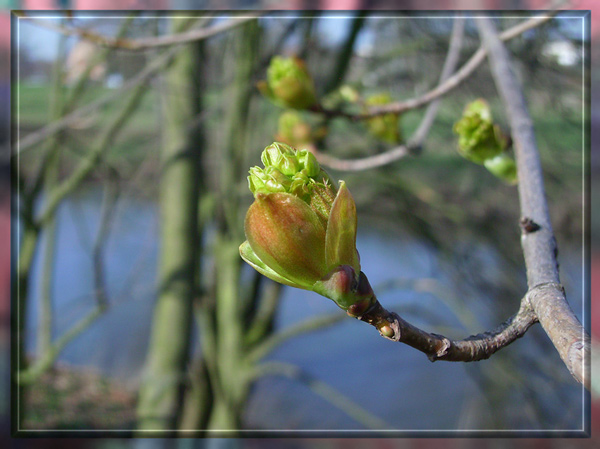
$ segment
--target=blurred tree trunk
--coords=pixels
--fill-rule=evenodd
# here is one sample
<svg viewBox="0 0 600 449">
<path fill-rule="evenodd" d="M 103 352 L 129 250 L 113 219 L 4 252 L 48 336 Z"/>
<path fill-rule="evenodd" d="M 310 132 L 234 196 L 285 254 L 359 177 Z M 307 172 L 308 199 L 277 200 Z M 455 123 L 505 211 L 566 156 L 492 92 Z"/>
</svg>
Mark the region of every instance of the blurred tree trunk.
<svg viewBox="0 0 600 449">
<path fill-rule="evenodd" d="M 37 338 L 37 357 L 40 358 L 50 350 L 52 342 L 53 312 L 53 286 L 55 259 L 55 251 L 57 236 L 56 217 L 52 217 L 45 226 L 45 241 L 43 261 L 43 269 L 41 283 L 42 289 L 38 316 L 39 326 Z M 53 75 L 53 84 L 50 101 L 50 121 L 59 120 L 64 112 L 63 69 L 66 58 L 65 53 L 66 39 L 63 35 L 59 42 L 57 59 L 54 64 Z M 63 136 L 62 132 L 48 141 L 48 159 L 45 164 L 44 179 L 45 188 L 48 196 L 58 183 L 60 163 L 60 152 L 56 150 L 60 146 Z"/>
<path fill-rule="evenodd" d="M 244 296 L 240 284 L 241 260 L 238 247 L 244 239 L 242 224 L 239 184 L 247 167 L 245 156 L 251 95 L 253 91 L 253 76 L 256 66 L 259 44 L 259 27 L 257 21 L 251 21 L 235 33 L 234 48 L 229 63 L 234 71 L 234 82 L 226 125 L 225 144 L 223 151 L 219 151 L 219 206 L 217 212 L 217 233 L 214 252 L 216 262 L 215 307 L 214 321 L 216 354 L 217 358 L 213 374 L 215 389 L 214 406 L 209 423 L 209 429 L 225 429 L 234 430 L 240 428 L 242 411 L 247 398 L 249 387 L 246 380 L 246 367 L 244 363 L 244 333 L 246 329 L 244 306 Z"/>
<path fill-rule="evenodd" d="M 175 429 L 182 409 L 182 394 L 188 368 L 193 298 L 197 293 L 195 288 L 200 250 L 198 220 L 198 209 L 200 186 L 200 155 L 202 150 L 198 127 L 194 126 L 200 112 L 200 51 L 199 44 L 190 44 L 178 54 L 167 73 L 163 93 L 163 136 L 159 201 L 161 229 L 161 241 L 158 272 L 158 297 L 155 309 L 144 377 L 140 388 L 137 412 L 139 429 Z M 187 21 L 174 19 L 174 28 L 179 29 Z"/>
<path fill-rule="evenodd" d="M 16 411 L 16 419 L 12 420 L 13 431 L 22 428 L 25 411 L 24 400 L 26 387 L 18 383 L 19 372 L 27 368 L 26 349 L 26 341 L 25 336 L 28 292 L 30 273 L 35 254 L 39 236 L 39 230 L 24 218 L 23 223 L 23 229 L 20 240 L 21 244 L 18 250 L 17 272 L 14 283 L 12 307 L 16 307 L 17 313 L 11 314 L 11 329 L 15 329 L 16 343 L 12 345 L 11 358 L 12 383 L 11 389 L 15 394 L 11 394 L 11 408 Z"/>
<path fill-rule="evenodd" d="M 10 363 L 14 370 L 24 371 L 28 366 L 26 356 L 26 328 L 29 279 L 36 249 L 39 243 L 40 229 L 33 224 L 33 198 L 25 198 L 25 189 L 21 188 L 24 211 L 22 241 L 19 256 L 17 280 L 18 308 L 18 320 L 14 328 L 19 342 L 16 354 L 18 363 Z M 37 337 L 37 356 L 40 357 L 50 348 L 52 336 L 52 275 L 54 264 L 54 250 L 56 234 L 56 221 L 53 216 L 44 230 L 46 234 L 46 241 L 43 265 L 42 296 L 38 315 L 39 325 Z M 62 81 L 66 38 L 62 37 L 59 41 L 56 60 L 53 69 L 53 79 L 50 100 L 50 121 L 61 117 L 62 110 L 63 94 Z M 47 145 L 51 153 L 40 179 L 48 193 L 54 188 L 57 182 L 59 165 L 58 152 L 52 152 L 52 147 L 59 142 L 59 137 L 55 136 Z M 25 413 L 24 399 L 25 395 L 25 386 L 20 384 L 15 391 L 20 406 L 18 419 L 19 428 Z M 20 172 L 15 175 L 21 177 Z"/>
</svg>

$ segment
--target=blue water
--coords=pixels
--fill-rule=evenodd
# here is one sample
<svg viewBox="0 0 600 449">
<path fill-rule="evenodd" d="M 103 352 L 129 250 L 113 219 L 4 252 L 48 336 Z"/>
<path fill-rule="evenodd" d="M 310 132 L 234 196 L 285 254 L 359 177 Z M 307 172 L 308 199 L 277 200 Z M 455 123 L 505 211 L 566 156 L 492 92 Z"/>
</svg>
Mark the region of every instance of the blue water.
<svg viewBox="0 0 600 449">
<path fill-rule="evenodd" d="M 384 340 L 368 325 L 349 318 L 331 327 L 289 340 L 272 352 L 266 359 L 294 364 L 331 387 L 385 423 L 385 428 L 405 430 L 498 429 L 579 429 L 582 424 L 582 399 L 580 387 L 573 382 L 540 329 L 536 329 L 488 361 L 469 364 L 438 362 L 432 364 L 424 355 L 409 347 Z M 155 275 L 158 245 L 156 204 L 138 198 L 124 197 L 119 203 L 105 254 L 109 310 L 65 348 L 59 359 L 60 363 L 95 369 L 122 382 L 134 391 L 139 382 L 146 353 L 156 285 Z M 458 279 L 451 260 L 444 259 L 430 246 L 407 235 L 387 232 L 359 223 L 358 247 L 363 267 L 384 306 L 400 312 L 410 321 L 428 330 L 460 339 L 495 325 L 508 316 L 496 317 L 490 294 L 465 285 Z M 54 287 L 55 335 L 61 335 L 94 307 L 91 249 L 99 219 L 101 194 L 94 191 L 68 201 L 59 209 L 56 271 Z M 302 384 L 285 378 L 270 376 L 260 380 L 253 391 L 245 415 L 247 427 L 260 429 L 364 429 L 363 425 Z M 311 292 L 286 287 L 276 325 L 281 329 L 310 317 L 342 312 L 331 302 Z M 579 251 L 570 252 L 561 250 L 561 266 L 564 282 L 576 313 L 582 317 L 581 260 Z M 32 304 L 28 318 L 28 350 L 34 354 L 41 265 L 38 257 L 33 267 Z M 433 293 L 400 288 L 377 289 L 378 285 L 400 280 L 404 281 L 431 278 L 440 291 Z M 502 267 L 493 249 L 482 246 L 473 251 L 485 266 L 487 279 L 499 277 Z M 516 310 L 519 298 L 509 298 L 511 310 Z"/>
</svg>

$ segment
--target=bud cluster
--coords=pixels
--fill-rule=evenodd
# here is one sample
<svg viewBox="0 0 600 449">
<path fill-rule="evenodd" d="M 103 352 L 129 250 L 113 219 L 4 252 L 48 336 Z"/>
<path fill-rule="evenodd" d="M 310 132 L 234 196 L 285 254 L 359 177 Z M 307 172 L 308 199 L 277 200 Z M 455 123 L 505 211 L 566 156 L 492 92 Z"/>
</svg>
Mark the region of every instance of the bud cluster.
<svg viewBox="0 0 600 449">
<path fill-rule="evenodd" d="M 337 192 L 334 183 L 326 172 L 322 170 L 313 154 L 306 149 L 296 150 L 288 145 L 276 142 L 265 148 L 260 158 L 265 168 L 256 166 L 251 168 L 248 177 L 249 187 L 255 198 L 260 194 L 266 194 L 279 192 L 291 194 L 301 199 L 308 204 L 325 223 Z"/>
<path fill-rule="evenodd" d="M 329 175 L 320 167 L 313 154 L 306 150 L 296 150 L 285 144 L 277 142 L 264 149 L 261 158 L 265 168 L 256 167 L 250 168 L 249 186 L 255 198 L 247 213 L 244 226 L 247 240 L 240 247 L 240 254 L 245 261 L 262 274 L 278 282 L 295 287 L 314 291 L 331 299 L 342 308 L 352 314 L 362 313 L 375 300 L 365 275 L 361 272 L 356 243 L 357 220 L 355 203 L 345 183 L 341 180 L 339 190 L 335 187 Z"/>
</svg>

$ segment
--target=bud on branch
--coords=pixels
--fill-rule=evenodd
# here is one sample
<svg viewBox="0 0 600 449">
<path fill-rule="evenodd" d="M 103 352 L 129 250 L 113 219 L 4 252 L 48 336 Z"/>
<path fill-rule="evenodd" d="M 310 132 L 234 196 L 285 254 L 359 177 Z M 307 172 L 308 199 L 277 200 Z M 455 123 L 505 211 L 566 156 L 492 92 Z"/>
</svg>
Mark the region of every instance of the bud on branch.
<svg viewBox="0 0 600 449">
<path fill-rule="evenodd" d="M 345 183 L 341 180 L 339 190 L 325 171 L 321 169 L 313 154 L 306 150 L 296 150 L 286 144 L 274 143 L 264 150 L 261 158 L 265 168 L 256 167 L 250 168 L 249 186 L 256 199 L 247 212 L 245 223 L 245 232 L 247 239 L 240 247 L 241 257 L 256 270 L 275 281 L 298 288 L 314 291 L 333 300 L 338 306 L 352 314 L 360 314 L 369 308 L 375 298 L 366 276 L 362 273 L 356 245 L 357 220 L 355 203 Z"/>
<path fill-rule="evenodd" d="M 267 80 L 259 82 L 257 86 L 261 93 L 275 103 L 283 107 L 298 109 L 305 109 L 309 108 L 317 103 L 316 91 L 313 80 L 304 63 L 301 59 L 292 57 L 286 58 L 275 56 L 271 61 L 267 71 Z"/>
<path fill-rule="evenodd" d="M 487 102 L 481 98 L 468 104 L 465 109 L 462 118 L 454 124 L 454 132 L 459 135 L 458 150 L 461 155 L 472 162 L 483 165 L 494 175 L 509 184 L 517 184 L 517 174 L 515 160 L 504 152 L 509 145 L 507 137 L 503 134 L 498 125 L 493 123 L 491 111 Z"/>
</svg>

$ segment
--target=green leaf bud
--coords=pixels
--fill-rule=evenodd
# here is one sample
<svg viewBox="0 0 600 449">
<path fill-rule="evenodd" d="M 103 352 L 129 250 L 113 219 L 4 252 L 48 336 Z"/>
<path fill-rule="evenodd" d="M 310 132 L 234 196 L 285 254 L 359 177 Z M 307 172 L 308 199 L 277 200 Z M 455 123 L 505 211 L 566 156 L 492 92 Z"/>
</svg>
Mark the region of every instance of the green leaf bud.
<svg viewBox="0 0 600 449">
<path fill-rule="evenodd" d="M 491 111 L 488 104 L 482 98 L 468 104 L 464 111 L 462 118 L 456 122 L 453 128 L 454 132 L 459 135 L 458 146 L 458 150 L 461 155 L 472 162 L 479 164 L 483 164 L 486 160 L 491 159 L 499 155 L 506 149 L 507 141 L 505 137 L 498 126 L 493 123 L 492 118 Z"/>
<path fill-rule="evenodd" d="M 313 79 L 307 70 L 303 61 L 297 58 L 291 57 L 287 58 L 276 56 L 273 57 L 267 70 L 267 80 L 258 84 L 258 88 L 263 94 L 276 103 L 281 106 L 296 109 L 305 109 L 317 104 L 316 94 Z"/>
<path fill-rule="evenodd" d="M 315 188 L 325 188 L 332 191 L 334 197 L 336 190 L 328 174 L 321 169 L 314 155 L 306 149 L 296 150 L 288 145 L 280 142 L 276 142 L 265 148 L 261 156 L 264 168 L 254 167 L 250 169 L 248 178 L 250 190 L 255 196 L 260 193 L 270 193 L 281 192 L 292 193 L 297 196 L 304 197 L 310 195 Z"/>
<path fill-rule="evenodd" d="M 248 210 L 245 221 L 245 232 L 247 240 L 240 247 L 240 256 L 261 274 L 284 284 L 317 292 L 335 301 L 337 305 L 354 314 L 361 312 L 374 297 L 365 275 L 361 271 L 356 244 L 357 221 L 354 201 L 343 180 L 338 190 L 326 172 L 322 170 L 313 154 L 306 150 L 296 150 L 284 144 L 276 142 L 264 149 L 261 159 L 266 167 L 254 167 L 250 169 L 249 186 L 255 197 L 255 201 Z"/>
</svg>

